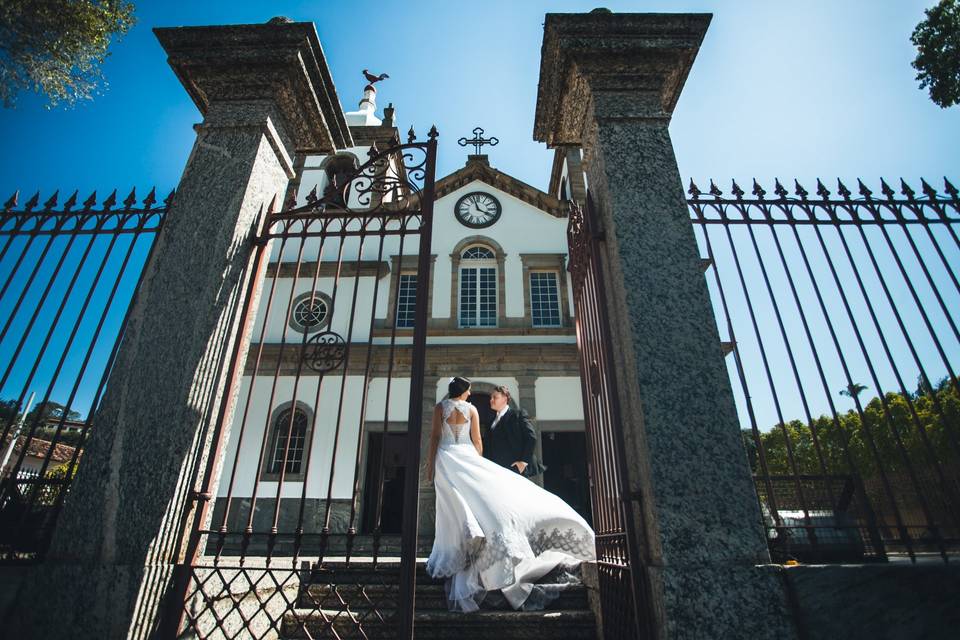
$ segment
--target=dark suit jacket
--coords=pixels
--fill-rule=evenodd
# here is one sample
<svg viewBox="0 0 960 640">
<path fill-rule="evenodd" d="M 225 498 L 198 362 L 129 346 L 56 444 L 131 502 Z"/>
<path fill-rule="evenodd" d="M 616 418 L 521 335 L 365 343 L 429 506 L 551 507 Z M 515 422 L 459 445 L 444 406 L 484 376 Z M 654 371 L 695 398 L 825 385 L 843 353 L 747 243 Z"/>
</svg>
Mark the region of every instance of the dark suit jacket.
<svg viewBox="0 0 960 640">
<path fill-rule="evenodd" d="M 516 469 L 510 465 L 517 460 L 527 463 L 527 467 L 523 475 L 530 477 L 542 473 L 545 468 L 539 461 L 534 454 L 537 438 L 533 425 L 525 411 L 509 408 L 494 428 L 489 431 L 484 442 L 483 452 L 485 457 L 504 467 Z"/>
</svg>

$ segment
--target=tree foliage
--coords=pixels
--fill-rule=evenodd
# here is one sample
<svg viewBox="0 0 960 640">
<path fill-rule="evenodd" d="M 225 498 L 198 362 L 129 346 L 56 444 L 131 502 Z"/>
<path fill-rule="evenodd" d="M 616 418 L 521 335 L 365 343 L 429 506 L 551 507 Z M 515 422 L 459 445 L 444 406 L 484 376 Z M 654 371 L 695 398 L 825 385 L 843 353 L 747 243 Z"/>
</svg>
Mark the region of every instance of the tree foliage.
<svg viewBox="0 0 960 640">
<path fill-rule="evenodd" d="M 928 88 L 931 100 L 942 109 L 960 103 L 960 0 L 941 0 L 937 5 L 925 11 L 925 18 L 916 27 L 911 36 L 912 43 L 917 47 L 918 53 L 912 65 L 918 72 L 916 78 L 919 82 L 921 89 Z"/>
<path fill-rule="evenodd" d="M 922 386 L 912 394 L 888 393 L 884 399 L 887 408 L 878 396 L 863 407 L 863 419 L 855 409 L 839 415 L 837 421 L 826 415 L 814 419 L 812 426 L 796 419 L 759 434 L 769 473 L 774 474 L 794 474 L 787 447 L 789 441 L 797 474 L 845 474 L 856 473 L 865 478 L 877 476 L 881 464 L 885 471 L 896 473 L 906 470 L 908 461 L 915 468 L 932 468 L 937 465 L 957 466 L 958 457 L 950 436 L 960 437 L 960 397 L 947 378 L 930 389 Z M 756 439 L 748 429 L 743 433 L 750 463 L 754 473 L 762 473 Z M 943 412 L 941 416 L 937 403 Z"/>
<path fill-rule="evenodd" d="M 100 85 L 105 83 L 100 66 L 109 54 L 108 48 L 114 38 L 122 37 L 134 23 L 134 5 L 123 0 L 0 0 L 0 98 L 6 108 L 15 106 L 17 96 L 21 91 L 30 90 L 47 95 L 49 108 L 61 103 L 72 105 L 78 101 L 92 98 Z"/>
</svg>

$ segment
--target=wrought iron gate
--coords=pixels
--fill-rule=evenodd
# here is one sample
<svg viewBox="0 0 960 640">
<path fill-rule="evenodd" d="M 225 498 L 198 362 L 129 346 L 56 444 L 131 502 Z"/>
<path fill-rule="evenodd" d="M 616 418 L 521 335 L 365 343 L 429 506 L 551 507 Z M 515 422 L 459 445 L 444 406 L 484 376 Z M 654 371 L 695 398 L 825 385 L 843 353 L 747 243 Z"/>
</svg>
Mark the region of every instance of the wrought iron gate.
<svg viewBox="0 0 960 640">
<path fill-rule="evenodd" d="M 423 383 L 437 131 L 431 128 L 427 142 L 416 142 L 412 129 L 407 142 L 379 152 L 374 144 L 366 162 L 350 171 L 333 170 L 321 197 L 314 187 L 303 206 L 268 213 L 253 258 L 256 271 L 238 320 L 243 331 L 252 332 L 249 354 L 233 353 L 229 376 L 234 388 L 225 394 L 212 450 L 195 502 L 198 508 L 184 566 L 178 566 L 173 616 L 178 637 L 205 638 L 263 637 L 412 638 Z M 384 453 L 387 436 L 404 438 L 402 460 L 390 460 Z M 403 527 L 383 514 L 396 515 L 399 502 Z M 229 404 L 236 401 L 232 424 L 226 424 Z M 381 446 L 368 454 L 367 443 Z"/>
<path fill-rule="evenodd" d="M 654 638 L 654 623 L 645 576 L 637 570 L 641 563 L 634 530 L 639 506 L 628 492 L 623 436 L 609 323 L 606 309 L 608 304 L 601 258 L 603 236 L 588 193 L 585 210 L 572 201 L 568 226 L 569 268 L 572 282 L 584 412 L 593 520 L 596 536 L 597 558 L 604 636 L 607 640 Z"/>
</svg>

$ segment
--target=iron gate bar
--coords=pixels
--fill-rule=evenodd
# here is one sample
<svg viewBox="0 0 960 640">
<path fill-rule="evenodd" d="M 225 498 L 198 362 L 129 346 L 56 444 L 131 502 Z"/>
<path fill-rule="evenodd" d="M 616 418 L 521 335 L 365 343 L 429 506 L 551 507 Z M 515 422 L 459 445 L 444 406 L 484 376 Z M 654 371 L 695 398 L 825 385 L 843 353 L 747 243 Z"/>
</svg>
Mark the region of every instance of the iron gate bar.
<svg viewBox="0 0 960 640">
<path fill-rule="evenodd" d="M 87 236 L 86 244 L 78 247 L 80 254 L 54 312 L 38 346 L 32 347 L 28 357 L 33 360 L 14 402 L 13 416 L 4 426 L 0 442 L 23 443 L 9 470 L 6 485 L 0 498 L 9 507 L 19 484 L 28 486 L 19 516 L 9 510 L 0 520 L 0 527 L 10 535 L 10 544 L 3 557 L 4 562 L 33 561 L 42 559 L 51 538 L 77 465 L 133 305 L 135 294 L 129 299 L 86 417 L 82 423 L 76 445 L 63 465 L 65 472 L 63 479 L 46 477 L 55 453 L 62 440 L 65 426 L 118 293 L 142 236 L 155 236 L 162 225 L 173 193 L 156 209 L 155 190 L 151 190 L 137 208 L 134 189 L 123 202 L 123 209 L 111 211 L 116 201 L 116 190 L 95 210 L 95 193 L 88 197 L 80 211 L 70 211 L 77 201 L 77 191 L 56 211 L 58 191 L 45 202 L 41 211 L 34 211 L 39 199 L 38 192 L 19 210 L 15 210 L 18 198 L 17 192 L 7 200 L 0 215 L 0 235 L 6 236 L 0 254 L 1 261 L 17 239 L 27 236 L 2 288 L 4 296 L 29 255 L 36 238 L 44 237 L 44 243 L 0 333 L 6 338 L 57 238 L 67 236 L 38 300 L 32 301 L 33 309 L 0 377 L 0 390 L 6 386 L 32 335 L 68 257 L 77 258 L 73 252 L 78 238 Z M 131 237 L 104 303 L 82 357 L 60 417 L 45 421 L 44 413 L 66 370 L 66 361 L 87 318 L 91 303 L 114 256 L 117 241 L 123 234 Z M 16 434 L 10 433 L 23 407 L 23 399 L 36 379 L 53 338 L 58 335 L 70 298 L 85 288 L 80 307 L 48 377 L 41 400 L 34 408 L 35 415 L 27 421 L 25 416 Z M 24 462 L 41 426 L 54 431 L 46 443 L 39 469 L 30 480 L 21 480 Z M 104 235 L 109 241 L 92 277 L 84 272 L 95 244 Z M 47 510 L 40 531 L 27 531 L 28 521 L 40 506 Z M 143 267 L 152 257 L 154 243 L 151 237 L 146 257 L 132 289 L 137 292 L 143 277 Z M 32 551 L 26 551 L 18 542 L 21 536 L 30 539 Z M 42 497 L 53 502 L 42 505 L 37 502 Z M 57 488 L 52 492 L 44 491 L 47 486 Z"/>
<path fill-rule="evenodd" d="M 432 239 L 433 210 L 435 198 L 435 174 L 438 130 L 433 125 L 428 133 L 427 155 L 423 164 L 425 168 L 424 189 L 420 195 L 421 227 L 418 266 L 418 281 L 415 300 L 415 321 L 411 370 L 410 404 L 408 414 L 406 465 L 409 470 L 405 477 L 402 531 L 408 533 L 401 538 L 400 614 L 399 629 L 401 638 L 412 640 L 414 636 L 414 621 L 416 573 L 416 550 L 418 537 L 420 444 L 423 418 L 423 387 L 425 371 L 425 347 L 426 343 L 429 294 L 430 255 Z M 385 408 L 385 418 L 389 410 L 388 404 Z M 382 494 L 382 482 L 378 489 Z M 410 138 L 414 134 L 411 127 Z"/>
<path fill-rule="evenodd" d="M 941 529 L 946 524 L 934 516 L 897 424 L 820 228 L 834 227 L 890 367 L 920 441 L 921 454 L 934 469 L 956 531 L 960 531 L 960 489 L 944 468 L 945 460 L 939 459 L 904 381 L 861 275 L 846 235 L 840 229 L 854 225 L 896 323 L 931 401 L 936 421 L 941 425 L 954 454 L 960 454 L 956 430 L 948 418 L 893 296 L 865 228 L 877 226 L 948 376 L 945 383 L 959 393 L 957 377 L 928 313 L 887 229 L 899 226 L 954 337 L 960 340 L 955 321 L 907 225 L 921 224 L 955 290 L 960 291 L 956 276 L 931 227 L 943 228 L 960 248 L 952 224 L 960 224 L 960 218 L 950 216 L 948 210 L 960 212 L 957 190 L 945 179 L 945 189 L 951 198 L 941 198 L 927 182 L 922 180 L 925 199 L 916 197 L 912 189 L 901 180 L 902 200 L 881 180 L 886 201 L 874 199 L 861 180 L 857 183 L 863 199 L 850 199 L 851 192 L 838 180 L 838 191 L 843 199 L 831 199 L 828 189 L 817 180 L 818 199 L 808 198 L 808 192 L 796 182 L 797 198 L 789 198 L 785 188 L 776 180 L 776 199 L 765 199 L 766 192 L 754 181 L 754 199 L 744 199 L 744 192 L 734 181 L 731 198 L 726 198 L 711 180 L 710 199 L 701 199 L 702 193 L 691 180 L 688 203 L 693 224 L 701 230 L 706 246 L 708 266 L 714 266 L 714 280 L 734 354 L 737 375 L 742 389 L 776 531 L 802 528 L 812 535 L 817 527 L 808 521 L 806 525 L 782 526 L 743 364 L 736 341 L 732 318 L 708 231 L 710 225 L 723 225 L 749 312 L 784 437 L 786 451 L 805 516 L 809 516 L 790 439 L 782 415 L 749 292 L 739 264 L 738 252 L 730 231 L 732 226 L 745 225 L 777 320 L 782 344 L 786 350 L 823 477 L 827 475 L 816 426 L 782 317 L 753 228 L 761 225 L 770 229 L 782 272 L 786 277 L 834 424 L 842 436 L 843 453 L 865 505 L 866 528 L 876 554 L 885 557 L 878 523 L 850 449 L 849 433 L 839 427 L 839 416 L 829 391 L 825 371 L 779 235 L 774 230 L 777 225 L 789 225 L 849 388 L 855 383 L 798 228 L 805 225 L 812 227 L 879 397 L 884 420 L 893 436 L 897 452 L 910 479 L 927 526 L 944 561 L 959 536 L 945 538 Z M 911 559 L 915 559 L 913 538 L 908 531 L 859 397 L 852 393 L 860 428 L 874 460 L 900 534 L 900 540 Z M 785 217 L 774 217 L 775 210 Z"/>
</svg>

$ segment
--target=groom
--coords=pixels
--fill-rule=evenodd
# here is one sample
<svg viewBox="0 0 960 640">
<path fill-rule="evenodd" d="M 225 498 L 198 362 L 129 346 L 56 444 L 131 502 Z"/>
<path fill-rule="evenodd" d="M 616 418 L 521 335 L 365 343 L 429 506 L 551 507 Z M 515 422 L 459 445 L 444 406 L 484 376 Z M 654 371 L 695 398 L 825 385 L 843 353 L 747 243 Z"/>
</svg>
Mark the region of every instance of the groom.
<svg viewBox="0 0 960 640">
<path fill-rule="evenodd" d="M 492 392 L 490 398 L 490 407 L 496 414 L 488 433 L 483 449 L 484 456 L 502 466 L 511 469 L 529 478 L 542 473 L 545 468 L 534 455 L 537 438 L 533 425 L 525 411 L 512 409 L 509 405 L 510 395 L 509 390 L 503 386 L 498 386 Z"/>
</svg>

